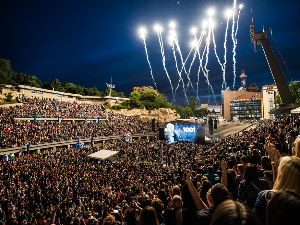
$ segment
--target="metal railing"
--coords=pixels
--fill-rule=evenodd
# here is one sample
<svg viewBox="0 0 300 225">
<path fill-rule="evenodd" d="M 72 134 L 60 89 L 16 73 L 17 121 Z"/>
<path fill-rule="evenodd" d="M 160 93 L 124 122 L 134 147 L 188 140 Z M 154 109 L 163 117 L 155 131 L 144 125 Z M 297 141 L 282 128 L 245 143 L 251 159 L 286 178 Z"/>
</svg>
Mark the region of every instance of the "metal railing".
<svg viewBox="0 0 300 225">
<path fill-rule="evenodd" d="M 73 139 L 65 141 L 54 142 L 37 144 L 35 145 L 30 145 L 29 150 L 32 151 L 40 151 L 40 150 L 53 148 L 66 146 L 75 145 L 79 143 L 90 143 L 92 142 L 96 144 L 96 143 L 103 142 L 110 140 L 121 140 L 127 137 L 129 137 L 133 139 L 139 139 L 143 137 L 153 137 L 157 138 L 157 133 L 145 133 L 140 134 L 136 134 L 128 136 L 121 135 L 117 136 L 105 136 L 93 137 L 93 141 L 91 138 Z M 27 151 L 27 146 L 23 146 L 19 147 L 14 147 L 4 148 L 0 149 L 0 155 L 6 155 L 18 153 L 23 151 Z"/>
</svg>

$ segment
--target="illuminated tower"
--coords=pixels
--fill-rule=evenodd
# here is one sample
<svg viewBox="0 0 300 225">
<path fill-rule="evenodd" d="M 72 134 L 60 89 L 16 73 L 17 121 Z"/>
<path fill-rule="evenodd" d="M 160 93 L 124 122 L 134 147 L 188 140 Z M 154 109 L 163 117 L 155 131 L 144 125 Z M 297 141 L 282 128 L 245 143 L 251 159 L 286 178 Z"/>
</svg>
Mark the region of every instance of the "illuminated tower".
<svg viewBox="0 0 300 225">
<path fill-rule="evenodd" d="M 240 86 L 239 91 L 246 91 L 247 90 L 246 85 L 246 81 L 247 75 L 245 74 L 245 70 L 243 69 L 242 68 L 240 77 L 241 81 L 241 88 Z"/>
</svg>

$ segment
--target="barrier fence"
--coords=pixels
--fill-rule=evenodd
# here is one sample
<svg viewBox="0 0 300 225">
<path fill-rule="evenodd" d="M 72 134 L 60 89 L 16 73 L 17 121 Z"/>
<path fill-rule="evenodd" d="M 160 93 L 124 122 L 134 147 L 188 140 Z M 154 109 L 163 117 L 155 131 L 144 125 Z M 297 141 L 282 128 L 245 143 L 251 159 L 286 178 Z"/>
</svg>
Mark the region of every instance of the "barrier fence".
<svg viewBox="0 0 300 225">
<path fill-rule="evenodd" d="M 89 144 L 93 144 L 95 146 L 99 145 L 101 143 L 105 143 L 105 141 L 114 140 L 123 140 L 127 138 L 138 139 L 153 137 L 153 138 L 157 139 L 157 133 L 147 133 L 143 134 L 136 134 L 128 136 L 124 135 L 116 136 L 104 136 L 89 138 L 85 138 L 73 139 L 65 141 L 47 143 L 43 143 L 35 145 L 30 145 L 29 148 L 26 146 L 4 148 L 0 149 L 0 155 L 7 155 L 20 153 L 28 150 L 29 149 L 29 151 L 36 151 L 40 152 L 44 149 L 51 149 L 51 148 L 55 151 L 57 147 L 71 146 L 75 145 L 75 146 L 79 143 Z"/>
</svg>

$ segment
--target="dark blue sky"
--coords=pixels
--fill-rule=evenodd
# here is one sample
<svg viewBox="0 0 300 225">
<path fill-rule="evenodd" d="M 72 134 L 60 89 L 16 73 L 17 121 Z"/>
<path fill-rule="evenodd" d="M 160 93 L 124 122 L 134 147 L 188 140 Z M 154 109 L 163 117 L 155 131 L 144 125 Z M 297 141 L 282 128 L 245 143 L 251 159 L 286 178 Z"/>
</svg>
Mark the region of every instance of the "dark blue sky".
<svg viewBox="0 0 300 225">
<path fill-rule="evenodd" d="M 50 81 L 57 77 L 63 81 L 73 82 L 88 87 L 95 86 L 102 90 L 106 88 L 105 83 L 109 81 L 111 75 L 118 91 L 123 91 L 128 95 L 133 85 L 153 85 L 143 47 L 136 31 L 140 25 L 144 25 L 151 29 L 147 38 L 147 43 L 154 74 L 158 86 L 158 90 L 170 96 L 170 87 L 162 66 L 158 40 L 151 28 L 155 22 L 159 22 L 166 27 L 171 19 L 176 20 L 178 25 L 177 30 L 182 51 L 185 58 L 189 50 L 189 43 L 192 38 L 189 32 L 191 26 L 197 24 L 200 28 L 200 23 L 205 17 L 206 9 L 211 6 L 215 7 L 217 11 L 215 34 L 219 57 L 223 58 L 223 48 L 225 25 L 226 21 L 223 16 L 224 9 L 232 5 L 233 0 L 183 0 L 178 3 L 174 0 L 153 0 L 119 1 L 115 0 L 75 1 L 48 1 L 44 0 L 30 1 L 0 0 L 0 58 L 10 59 L 14 71 L 38 76 L 42 81 Z M 245 69 L 248 76 L 248 85 L 254 81 L 260 86 L 274 83 L 261 47 L 255 53 L 250 41 L 249 28 L 251 21 L 251 7 L 253 12 L 255 27 L 273 27 L 273 38 L 283 57 L 291 73 L 294 80 L 299 80 L 300 47 L 299 42 L 299 0 L 245 0 L 237 2 L 244 4 L 239 23 L 237 54 L 237 76 L 241 69 Z M 216 94 L 220 94 L 222 79 L 221 71 L 211 49 L 208 66 L 210 79 Z M 165 42 L 167 66 L 174 83 L 178 83 L 172 52 Z M 227 82 L 232 88 L 232 41 L 228 35 L 228 59 Z M 200 89 L 201 103 L 207 102 L 208 90 L 203 75 L 200 75 Z M 196 82 L 197 63 L 191 73 L 192 80 Z M 184 98 L 180 88 L 177 97 L 179 102 Z M 241 85 L 238 77 L 236 88 Z M 189 91 L 189 95 L 193 95 L 193 91 Z"/>
</svg>

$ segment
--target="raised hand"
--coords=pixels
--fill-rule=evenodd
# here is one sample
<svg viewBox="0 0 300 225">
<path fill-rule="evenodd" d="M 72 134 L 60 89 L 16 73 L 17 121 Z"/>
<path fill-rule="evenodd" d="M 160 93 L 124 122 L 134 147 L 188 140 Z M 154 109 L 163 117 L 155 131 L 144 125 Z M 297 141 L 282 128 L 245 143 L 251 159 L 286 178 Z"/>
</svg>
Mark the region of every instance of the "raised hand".
<svg viewBox="0 0 300 225">
<path fill-rule="evenodd" d="M 221 162 L 221 167 L 222 171 L 226 171 L 228 165 L 227 164 L 223 159 Z"/>
<path fill-rule="evenodd" d="M 269 143 L 265 145 L 265 148 L 268 154 L 270 159 L 271 159 L 271 162 L 277 165 L 278 165 L 279 161 L 280 158 L 282 157 L 280 153 L 276 148 L 274 144 L 270 143 Z"/>
</svg>

